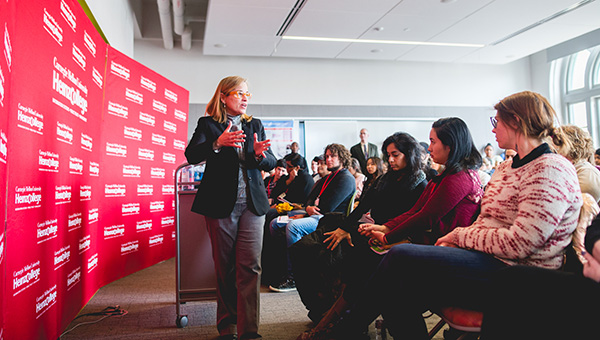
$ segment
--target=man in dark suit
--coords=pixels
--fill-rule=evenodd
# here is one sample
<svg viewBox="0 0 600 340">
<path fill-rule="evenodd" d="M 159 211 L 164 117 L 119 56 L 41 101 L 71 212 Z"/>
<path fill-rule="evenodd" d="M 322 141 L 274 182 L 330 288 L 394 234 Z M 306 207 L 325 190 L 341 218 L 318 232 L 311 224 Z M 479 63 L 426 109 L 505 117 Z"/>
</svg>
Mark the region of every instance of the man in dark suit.
<svg viewBox="0 0 600 340">
<path fill-rule="evenodd" d="M 376 145 L 368 142 L 369 135 L 367 129 L 362 128 L 359 135 L 361 142 L 351 147 L 350 151 L 353 158 L 355 158 L 359 161 L 362 173 L 366 175 L 367 174 L 366 163 L 367 159 L 371 157 L 379 157 L 378 150 Z"/>
</svg>

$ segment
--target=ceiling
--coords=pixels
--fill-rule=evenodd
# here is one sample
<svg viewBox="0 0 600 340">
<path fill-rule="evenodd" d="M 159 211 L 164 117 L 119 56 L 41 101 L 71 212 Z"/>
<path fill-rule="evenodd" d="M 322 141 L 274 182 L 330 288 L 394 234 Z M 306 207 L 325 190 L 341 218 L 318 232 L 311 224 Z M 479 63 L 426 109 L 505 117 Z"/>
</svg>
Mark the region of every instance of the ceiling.
<svg viewBox="0 0 600 340">
<path fill-rule="evenodd" d="M 315 58 L 466 63 L 501 64 L 510 62 L 600 28 L 600 0 L 363 0 L 184 0 L 184 21 L 192 30 L 192 50 L 201 49 L 204 55 Z M 137 25 L 136 39 L 161 39 L 157 0 L 130 0 L 135 8 Z M 352 39 L 337 41 L 286 40 L 291 36 Z M 472 44 L 467 46 L 446 46 L 414 44 L 414 42 L 433 43 Z M 178 36 L 174 33 L 175 43 L 174 49 L 181 49 Z M 583 6 L 566 13 L 567 8 L 579 3 Z"/>
</svg>

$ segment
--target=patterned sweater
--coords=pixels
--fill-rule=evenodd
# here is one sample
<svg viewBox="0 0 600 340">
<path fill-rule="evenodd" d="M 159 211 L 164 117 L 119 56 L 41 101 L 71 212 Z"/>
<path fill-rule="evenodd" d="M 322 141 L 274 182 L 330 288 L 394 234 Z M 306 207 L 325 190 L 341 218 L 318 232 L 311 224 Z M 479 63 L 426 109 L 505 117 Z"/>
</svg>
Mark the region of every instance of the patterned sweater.
<svg viewBox="0 0 600 340">
<path fill-rule="evenodd" d="M 454 241 L 459 247 L 481 251 L 493 255 L 509 265 L 529 265 L 552 269 L 557 269 L 562 265 L 564 248 L 571 242 L 572 234 L 576 227 L 582 202 L 582 197 L 575 168 L 567 159 L 557 154 L 550 153 L 547 144 L 542 144 L 522 160 L 516 159 L 502 163 L 497 169 L 487 187 L 482 202 L 480 215 L 471 226 L 455 229 L 453 233 Z"/>
</svg>

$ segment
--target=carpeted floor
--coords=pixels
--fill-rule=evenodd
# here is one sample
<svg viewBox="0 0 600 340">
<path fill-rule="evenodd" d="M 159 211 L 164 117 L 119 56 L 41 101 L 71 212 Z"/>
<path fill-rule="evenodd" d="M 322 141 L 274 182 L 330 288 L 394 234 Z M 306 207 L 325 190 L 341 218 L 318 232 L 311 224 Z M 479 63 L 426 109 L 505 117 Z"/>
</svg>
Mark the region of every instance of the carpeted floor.
<svg viewBox="0 0 600 340">
<path fill-rule="evenodd" d="M 176 325 L 176 304 L 175 259 L 170 259 L 116 281 L 101 288 L 79 314 L 83 314 L 101 311 L 107 307 L 118 305 L 128 313 L 121 316 L 111 316 L 101 320 L 99 316 L 86 316 L 74 320 L 60 338 L 64 340 L 79 339 L 125 339 L 129 340 L 166 339 L 186 339 L 215 340 L 218 335 L 215 324 L 216 301 L 190 302 L 181 305 L 181 315 L 188 315 L 188 326 L 180 329 Z M 273 293 L 264 287 L 261 291 L 261 323 L 259 332 L 265 340 L 294 340 L 301 332 L 313 326 L 306 314 L 306 310 L 296 292 L 282 293 Z M 370 326 L 371 339 L 376 339 L 374 325 Z M 428 319 L 428 323 L 435 323 L 438 319 L 434 316 Z M 444 339 L 440 332 L 434 339 L 439 340 Z"/>
</svg>

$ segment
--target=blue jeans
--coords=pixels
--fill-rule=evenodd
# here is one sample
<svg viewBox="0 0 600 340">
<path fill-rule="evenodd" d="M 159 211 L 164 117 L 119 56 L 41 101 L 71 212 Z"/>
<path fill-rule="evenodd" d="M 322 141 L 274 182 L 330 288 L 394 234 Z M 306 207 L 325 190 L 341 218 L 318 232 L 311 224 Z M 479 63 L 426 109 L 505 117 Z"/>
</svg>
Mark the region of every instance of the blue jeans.
<svg viewBox="0 0 600 340">
<path fill-rule="evenodd" d="M 379 314 L 383 315 L 392 336 L 399 339 L 428 339 L 426 326 L 421 314 L 432 307 L 453 306 L 480 310 L 483 295 L 491 293 L 486 289 L 491 275 L 501 269 L 507 267 L 505 263 L 488 254 L 459 248 L 444 247 L 410 244 L 400 244 L 392 248 L 386 255 L 364 289 L 364 293 L 357 300 L 340 326 L 349 334 L 354 334 L 369 325 Z"/>
<path fill-rule="evenodd" d="M 300 240 L 304 236 L 309 234 L 315 231 L 318 225 L 318 221 L 324 216 L 322 215 L 315 215 L 307 217 L 298 219 L 291 220 L 286 224 L 277 222 L 277 219 L 274 219 L 271 223 L 270 227 L 271 233 L 274 236 L 285 233 L 287 246 L 288 247 Z"/>
</svg>

